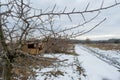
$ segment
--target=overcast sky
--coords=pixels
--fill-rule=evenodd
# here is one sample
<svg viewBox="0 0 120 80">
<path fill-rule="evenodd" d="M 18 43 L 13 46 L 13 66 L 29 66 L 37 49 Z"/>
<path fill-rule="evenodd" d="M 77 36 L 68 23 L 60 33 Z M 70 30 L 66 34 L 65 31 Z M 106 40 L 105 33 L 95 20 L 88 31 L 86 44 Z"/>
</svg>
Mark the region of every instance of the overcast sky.
<svg viewBox="0 0 120 80">
<path fill-rule="evenodd" d="M 107 18 L 107 20 L 99 26 L 92 31 L 86 34 L 79 37 L 77 38 L 80 39 L 84 39 L 89 38 L 93 40 L 105 39 L 114 38 L 120 38 L 120 5 L 118 6 L 117 6 L 113 8 L 106 10 L 102 11 L 102 12 L 99 17 L 96 21 L 99 21 L 99 19 Z M 43 10 L 49 7 L 53 7 L 55 3 L 57 5 L 57 9 L 60 10 L 64 9 L 65 6 L 67 6 L 67 9 L 68 11 L 74 9 L 72 8 L 76 8 L 76 12 L 78 10 L 83 10 L 88 3 L 90 2 L 89 10 L 90 9 L 92 9 L 99 8 L 101 4 L 102 0 L 31 0 L 32 6 L 34 6 L 36 8 L 43 9 Z M 114 3 L 116 1 L 114 0 L 104 0 L 104 6 L 108 6 Z M 120 0 L 116 0 L 119 2 L 120 2 Z M 69 25 L 69 23 L 65 24 L 68 25 Z M 91 15 L 86 16 L 88 17 Z M 90 23 L 89 25 L 91 25 Z M 74 26 L 74 23 L 73 24 Z"/>
</svg>

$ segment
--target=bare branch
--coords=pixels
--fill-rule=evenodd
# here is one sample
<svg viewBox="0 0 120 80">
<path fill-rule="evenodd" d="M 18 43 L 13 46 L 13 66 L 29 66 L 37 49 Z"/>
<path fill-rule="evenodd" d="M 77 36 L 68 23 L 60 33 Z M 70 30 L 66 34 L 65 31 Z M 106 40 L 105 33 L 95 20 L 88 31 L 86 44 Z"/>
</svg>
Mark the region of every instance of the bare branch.
<svg viewBox="0 0 120 80">
<path fill-rule="evenodd" d="M 83 31 L 79 33 L 78 33 L 74 36 L 71 37 L 74 38 L 78 36 L 80 36 L 87 33 L 91 31 L 98 26 L 103 23 L 106 19 L 107 18 L 104 19 L 94 26 L 94 27 L 87 31 L 83 32 Z"/>
<path fill-rule="evenodd" d="M 63 12 L 67 9 L 65 8 L 66 9 L 62 12 L 58 12 L 60 13 L 55 12 L 57 13 L 50 12 L 44 13 L 37 15 L 31 16 L 25 19 L 30 19 L 36 17 L 48 15 L 68 15 L 73 14 L 71 15 L 76 14 L 82 14 L 86 13 L 97 12 L 103 10 L 108 9 L 115 6 L 119 5 L 120 3 L 116 3 L 118 4 L 115 4 L 105 7 L 91 10 L 84 11 L 80 11 L 70 12 Z"/>
<path fill-rule="evenodd" d="M 72 20 L 69 14 L 68 13 L 68 17 L 72 23 Z"/>
<path fill-rule="evenodd" d="M 88 3 L 85 9 L 86 12 L 88 8 L 90 4 L 90 3 Z"/>
<path fill-rule="evenodd" d="M 55 4 L 52 10 L 53 13 L 56 7 L 56 4 Z"/>
</svg>

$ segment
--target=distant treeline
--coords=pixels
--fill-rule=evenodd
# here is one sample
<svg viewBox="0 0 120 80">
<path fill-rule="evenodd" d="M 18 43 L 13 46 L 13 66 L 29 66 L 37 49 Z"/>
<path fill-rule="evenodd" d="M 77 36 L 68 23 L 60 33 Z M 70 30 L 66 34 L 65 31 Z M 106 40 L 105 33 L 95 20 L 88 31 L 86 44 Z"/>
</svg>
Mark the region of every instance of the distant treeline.
<svg viewBox="0 0 120 80">
<path fill-rule="evenodd" d="M 80 43 L 84 44 L 87 43 L 120 43 L 120 39 L 115 39 L 103 40 L 93 40 L 87 39 L 85 40 L 69 40 L 73 43 L 77 43 L 75 44 Z"/>
</svg>

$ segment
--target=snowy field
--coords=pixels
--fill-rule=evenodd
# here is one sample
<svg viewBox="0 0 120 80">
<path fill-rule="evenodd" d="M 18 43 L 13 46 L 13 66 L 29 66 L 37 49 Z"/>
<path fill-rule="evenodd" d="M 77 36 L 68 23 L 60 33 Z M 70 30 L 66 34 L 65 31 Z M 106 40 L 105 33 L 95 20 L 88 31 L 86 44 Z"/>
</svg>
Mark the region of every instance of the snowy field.
<svg viewBox="0 0 120 80">
<path fill-rule="evenodd" d="M 91 53 L 100 59 L 108 63 L 109 64 L 114 66 L 120 70 L 120 50 L 103 50 L 96 48 L 95 48 L 84 46 L 86 48 L 86 52 L 87 50 L 90 54 Z"/>
<path fill-rule="evenodd" d="M 78 56 L 71 55 L 59 54 L 53 54 L 49 55 L 47 54 L 43 56 L 56 57 L 60 59 L 60 60 L 64 60 L 66 59 L 67 61 L 59 63 L 60 64 L 52 67 L 46 68 L 45 68 L 39 71 L 38 69 L 37 73 L 38 71 L 37 75 L 38 75 L 36 79 L 37 80 L 120 80 L 120 72 L 118 71 L 119 69 L 118 67 L 114 66 L 114 64 L 111 60 L 112 58 L 113 62 L 114 60 L 118 62 L 119 62 L 120 58 L 119 55 L 120 57 L 119 53 L 117 53 L 114 51 L 109 53 L 109 51 L 107 51 L 106 50 L 107 54 L 104 53 L 105 51 L 101 52 L 103 51 L 96 49 L 94 49 L 94 52 L 92 48 L 88 48 L 84 46 L 80 45 L 76 45 L 75 50 L 78 55 Z M 95 54 L 98 54 L 96 53 L 95 53 L 96 51 L 101 53 L 102 54 L 102 58 L 101 55 L 99 59 L 99 56 Z M 107 59 L 106 60 L 102 59 L 103 56 L 107 56 Z M 110 59 L 110 60 L 106 61 L 109 57 Z M 118 64 L 117 66 L 119 66 Z M 111 65 L 110 63 L 111 62 Z M 56 75 L 57 74 L 59 75 Z"/>
</svg>

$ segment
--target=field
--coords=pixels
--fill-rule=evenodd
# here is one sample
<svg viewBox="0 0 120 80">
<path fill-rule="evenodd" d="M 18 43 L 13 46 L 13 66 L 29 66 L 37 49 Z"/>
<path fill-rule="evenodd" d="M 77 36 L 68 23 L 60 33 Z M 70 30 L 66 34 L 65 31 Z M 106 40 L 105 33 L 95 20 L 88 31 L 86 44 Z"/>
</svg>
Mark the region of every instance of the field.
<svg viewBox="0 0 120 80">
<path fill-rule="evenodd" d="M 119 66 L 120 58 L 120 54 L 117 53 L 112 50 L 101 50 L 97 48 L 93 48 L 89 47 L 79 44 L 75 46 L 75 51 L 78 55 L 77 56 L 64 54 L 44 54 L 45 57 L 57 57 L 58 59 L 63 61 L 64 62 L 60 63 L 57 63 L 59 64 L 54 67 L 50 67 L 39 70 L 38 69 L 36 80 L 120 80 L 120 71 L 119 73 L 120 65 Z M 66 60 L 64 61 L 62 60 Z"/>
<path fill-rule="evenodd" d="M 25 68 L 21 67 L 17 67 L 11 71 L 16 74 L 14 75 L 18 77 L 16 78 L 20 78 L 18 79 L 16 80 L 27 80 L 26 78 L 30 76 L 30 79 L 28 80 L 120 80 L 120 51 L 118 50 L 103 50 L 96 48 L 85 46 L 87 45 L 76 44 L 75 47 L 75 52 L 77 55 L 78 56 L 74 55 L 62 54 L 61 53 L 53 54 L 55 53 L 51 54 L 47 53 L 42 55 L 36 55 L 39 56 L 43 57 L 46 59 L 42 59 L 37 61 L 30 58 L 23 57 L 23 59 L 22 59 L 19 57 L 15 59 L 15 63 L 19 65 L 20 66 L 26 66 Z M 0 78 L 2 75 L 2 67 L 0 67 Z M 20 77 L 19 74 L 23 76 Z M 31 73 L 33 74 L 28 74 Z M 31 77 L 33 76 L 34 78 Z M 16 79 L 11 79 L 14 80 Z M 115 45 L 114 43 L 113 45 Z M 108 45 L 107 47 L 109 47 Z M 22 65 L 21 63 L 22 61 Z"/>
<path fill-rule="evenodd" d="M 111 43 L 95 43 L 97 44 L 93 43 L 88 43 L 90 44 L 84 44 L 90 47 L 97 48 L 104 50 L 120 50 L 120 42 L 119 44 Z"/>
</svg>

